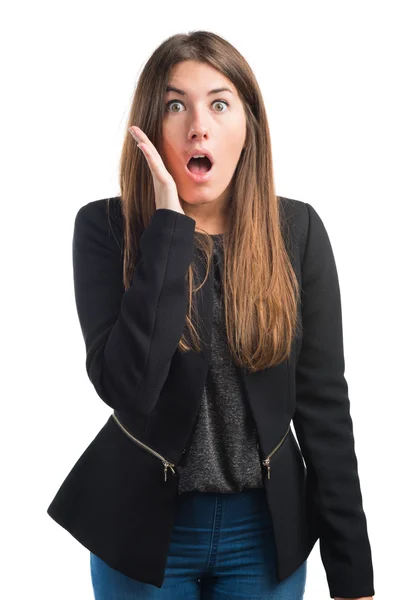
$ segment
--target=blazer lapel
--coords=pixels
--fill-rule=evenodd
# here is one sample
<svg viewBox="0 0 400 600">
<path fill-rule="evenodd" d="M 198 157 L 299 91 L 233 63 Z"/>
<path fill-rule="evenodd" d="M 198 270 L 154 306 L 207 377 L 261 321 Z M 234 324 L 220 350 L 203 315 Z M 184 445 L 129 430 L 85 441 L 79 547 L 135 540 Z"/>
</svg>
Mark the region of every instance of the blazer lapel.
<svg viewBox="0 0 400 600">
<path fill-rule="evenodd" d="M 157 449 L 174 464 L 178 463 L 193 431 L 201 402 L 209 364 L 211 350 L 213 286 L 214 270 L 213 261 L 211 261 L 210 272 L 202 287 L 195 295 L 197 303 L 198 315 L 195 325 L 201 337 L 201 348 L 199 352 L 192 351 L 184 352 L 176 350 L 172 358 L 168 376 L 162 389 L 156 406 L 147 419 L 144 434 L 148 440 L 157 440 Z M 194 287 L 198 287 L 204 279 L 206 272 L 206 261 L 201 252 L 195 246 L 193 255 L 194 269 Z"/>
</svg>

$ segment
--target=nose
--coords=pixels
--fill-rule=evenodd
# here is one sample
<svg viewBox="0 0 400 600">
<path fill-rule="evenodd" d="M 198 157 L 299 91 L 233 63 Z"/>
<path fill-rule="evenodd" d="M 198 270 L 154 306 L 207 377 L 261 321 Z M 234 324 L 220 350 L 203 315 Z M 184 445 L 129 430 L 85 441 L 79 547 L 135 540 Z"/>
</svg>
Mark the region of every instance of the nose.
<svg viewBox="0 0 400 600">
<path fill-rule="evenodd" d="M 208 135 L 208 131 L 206 127 L 198 127 L 190 129 L 189 136 L 188 135 L 189 140 L 192 140 L 197 138 L 202 139 L 207 139 Z"/>
</svg>

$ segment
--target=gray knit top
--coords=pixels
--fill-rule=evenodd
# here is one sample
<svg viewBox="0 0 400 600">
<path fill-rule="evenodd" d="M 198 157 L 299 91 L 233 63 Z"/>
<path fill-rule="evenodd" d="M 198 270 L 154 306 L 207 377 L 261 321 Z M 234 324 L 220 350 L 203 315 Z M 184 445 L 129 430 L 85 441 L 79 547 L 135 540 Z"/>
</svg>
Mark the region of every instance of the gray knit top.
<svg viewBox="0 0 400 600">
<path fill-rule="evenodd" d="M 196 490 L 206 492 L 221 492 L 228 493 L 239 492 L 246 488 L 263 488 L 263 478 L 261 460 L 257 444 L 257 432 L 251 410 L 247 402 L 237 365 L 233 362 L 226 339 L 224 309 L 221 293 L 223 249 L 222 233 L 213 235 L 214 247 L 213 255 L 215 276 L 214 283 L 213 324 L 211 346 L 211 358 L 198 416 L 189 448 L 182 463 L 176 467 L 180 476 L 178 493 Z"/>
</svg>

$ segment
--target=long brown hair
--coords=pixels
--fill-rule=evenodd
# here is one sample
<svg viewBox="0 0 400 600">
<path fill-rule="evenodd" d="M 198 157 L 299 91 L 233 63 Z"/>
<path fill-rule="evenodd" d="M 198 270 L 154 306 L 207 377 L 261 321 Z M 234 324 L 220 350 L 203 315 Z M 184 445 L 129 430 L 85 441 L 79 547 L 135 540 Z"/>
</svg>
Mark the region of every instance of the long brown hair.
<svg viewBox="0 0 400 600">
<path fill-rule="evenodd" d="M 276 365 L 288 358 L 297 326 L 297 307 L 299 299 L 299 286 L 288 255 L 281 226 L 280 206 L 275 191 L 270 135 L 262 95 L 253 72 L 244 58 L 230 43 L 214 33 L 206 31 L 195 31 L 188 34 L 177 34 L 168 38 L 155 50 L 146 63 L 138 80 L 126 128 L 136 125 L 142 129 L 160 153 L 164 109 L 164 96 L 171 68 L 181 61 L 192 60 L 207 63 L 220 72 L 235 85 L 244 106 L 247 124 L 246 144 L 237 165 L 231 184 L 232 190 L 227 218 L 227 228 L 223 237 L 223 287 L 227 340 L 234 362 L 251 372 Z M 124 240 L 123 283 L 125 290 L 130 286 L 139 247 L 139 237 L 149 223 L 156 209 L 152 176 L 146 159 L 127 130 L 120 160 L 120 193 Z M 199 350 L 199 335 L 194 323 L 197 319 L 195 295 L 206 279 L 196 288 L 194 284 L 194 261 L 187 272 L 188 306 L 184 330 L 178 345 L 180 351 Z M 205 256 L 207 278 L 212 257 L 213 239 L 205 231 L 195 228 L 195 244 Z"/>
</svg>

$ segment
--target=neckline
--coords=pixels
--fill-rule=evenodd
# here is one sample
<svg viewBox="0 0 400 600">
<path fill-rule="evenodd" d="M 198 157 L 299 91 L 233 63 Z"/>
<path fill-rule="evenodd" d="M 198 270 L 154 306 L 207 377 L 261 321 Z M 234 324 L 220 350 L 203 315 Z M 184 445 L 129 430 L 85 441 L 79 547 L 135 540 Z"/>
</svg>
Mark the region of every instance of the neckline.
<svg viewBox="0 0 400 600">
<path fill-rule="evenodd" d="M 207 234 L 212 238 L 220 238 L 224 236 L 225 234 L 225 232 L 221 232 L 223 233 L 213 234 Z M 197 234 L 202 235 L 201 233 L 197 232 L 194 233 L 199 233 Z"/>
<path fill-rule="evenodd" d="M 224 239 L 225 232 L 220 232 L 222 233 L 214 234 L 208 234 L 214 242 L 215 241 L 222 241 L 223 237 Z M 197 233 L 199 235 L 203 235 L 199 232 L 194 232 Z"/>
</svg>

